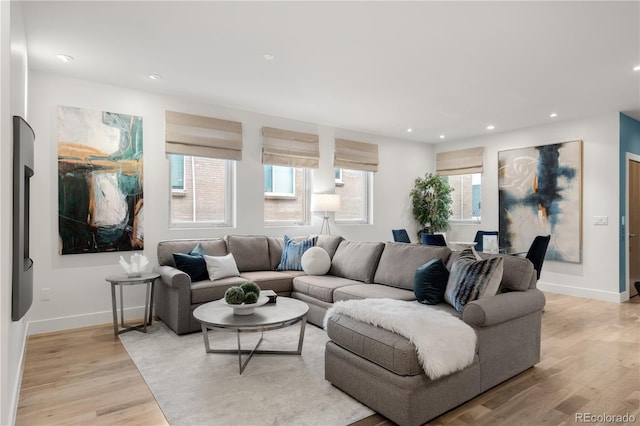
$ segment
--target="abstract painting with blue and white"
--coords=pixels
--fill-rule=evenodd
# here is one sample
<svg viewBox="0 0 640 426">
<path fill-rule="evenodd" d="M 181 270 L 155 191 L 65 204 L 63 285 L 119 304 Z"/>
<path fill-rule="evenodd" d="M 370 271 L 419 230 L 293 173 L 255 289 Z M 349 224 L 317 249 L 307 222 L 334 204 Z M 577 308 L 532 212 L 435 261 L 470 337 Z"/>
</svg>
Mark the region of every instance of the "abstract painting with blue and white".
<svg viewBox="0 0 640 426">
<path fill-rule="evenodd" d="M 580 263 L 581 259 L 582 193 L 582 140 L 573 141 L 512 150 L 500 151 L 498 155 L 499 211 L 499 245 L 511 252 L 526 252 L 536 235 L 550 235 L 551 239 L 546 256 L 546 260 Z"/>
<path fill-rule="evenodd" d="M 143 200 L 143 130 L 142 117 L 87 109 L 58 106 L 58 162 L 59 250 L 60 254 L 71 254 L 139 250 L 144 247 Z"/>
</svg>

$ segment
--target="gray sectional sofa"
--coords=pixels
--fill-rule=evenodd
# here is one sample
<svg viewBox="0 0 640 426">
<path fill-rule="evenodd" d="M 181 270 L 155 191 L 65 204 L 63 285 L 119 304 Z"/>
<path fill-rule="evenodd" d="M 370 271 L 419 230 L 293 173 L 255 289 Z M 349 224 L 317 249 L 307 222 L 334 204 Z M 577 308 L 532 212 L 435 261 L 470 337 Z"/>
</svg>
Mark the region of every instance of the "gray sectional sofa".
<svg viewBox="0 0 640 426">
<path fill-rule="evenodd" d="M 504 269 L 499 294 L 469 302 L 460 313 L 446 303 L 435 305 L 436 309 L 448 311 L 473 327 L 477 336 L 476 354 L 473 363 L 465 369 L 436 380 L 430 380 L 423 371 L 414 346 L 403 336 L 335 313 L 327 321 L 328 342 L 325 353 L 325 378 L 335 386 L 399 424 L 421 424 L 469 400 L 496 385 L 535 365 L 540 359 L 541 316 L 545 301 L 543 293 L 536 289 L 536 274 L 532 264 L 524 258 L 504 256 L 503 263 Z M 282 254 L 283 239 L 264 236 L 230 236 L 220 239 L 177 240 L 160 242 L 158 246 L 158 265 L 153 269 L 162 276 L 156 281 L 156 314 L 178 334 L 200 330 L 200 325 L 193 319 L 192 312 L 199 304 L 222 298 L 227 288 L 249 280 L 258 283 L 262 289 L 270 289 L 282 296 L 291 296 L 309 304 L 308 321 L 322 327 L 326 311 L 337 301 L 370 298 L 388 298 L 411 301 L 415 300 L 413 285 L 416 268 L 439 256 L 450 268 L 456 256 L 447 247 L 427 246 L 413 244 L 348 241 L 336 236 L 318 236 L 317 245 L 324 248 L 332 260 L 328 274 L 320 276 L 305 275 L 303 271 L 275 271 Z M 211 281 L 190 282 L 189 276 L 174 268 L 172 252 L 187 253 L 200 242 L 208 255 L 217 256 L 233 253 L 241 276 Z"/>
</svg>

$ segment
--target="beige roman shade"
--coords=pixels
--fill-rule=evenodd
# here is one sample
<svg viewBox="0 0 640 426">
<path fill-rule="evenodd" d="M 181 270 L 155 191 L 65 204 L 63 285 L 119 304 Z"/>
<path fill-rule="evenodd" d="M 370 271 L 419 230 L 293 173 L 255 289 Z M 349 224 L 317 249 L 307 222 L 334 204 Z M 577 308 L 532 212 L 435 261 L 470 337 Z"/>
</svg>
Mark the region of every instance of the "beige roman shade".
<svg viewBox="0 0 640 426">
<path fill-rule="evenodd" d="M 336 138 L 335 141 L 334 167 L 339 168 L 377 172 L 379 163 L 378 150 L 378 145 L 374 144 Z"/>
<path fill-rule="evenodd" d="M 176 154 L 234 160 L 242 160 L 242 124 L 237 122 L 170 111 L 166 111 L 165 150 L 167 154 Z"/>
<path fill-rule="evenodd" d="M 483 173 L 483 158 L 484 148 L 481 147 L 462 150 L 436 153 L 436 173 L 440 175 L 455 175 L 479 173 Z"/>
<path fill-rule="evenodd" d="M 291 131 L 267 127 L 262 127 L 263 139 L 262 164 L 273 165 L 292 167 L 313 168 L 319 168 L 319 135 Z"/>
</svg>

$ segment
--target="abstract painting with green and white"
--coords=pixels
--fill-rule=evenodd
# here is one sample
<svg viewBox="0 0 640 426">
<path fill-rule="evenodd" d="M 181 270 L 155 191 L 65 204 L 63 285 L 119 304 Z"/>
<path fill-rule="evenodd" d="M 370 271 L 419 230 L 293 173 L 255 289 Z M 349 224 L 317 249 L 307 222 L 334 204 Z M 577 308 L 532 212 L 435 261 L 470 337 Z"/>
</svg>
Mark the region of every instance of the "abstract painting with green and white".
<svg viewBox="0 0 640 426">
<path fill-rule="evenodd" d="M 59 253 L 71 254 L 137 250 L 144 248 L 143 198 L 143 117 L 116 113 L 63 106 L 58 106 L 58 188 L 59 218 Z"/>
</svg>

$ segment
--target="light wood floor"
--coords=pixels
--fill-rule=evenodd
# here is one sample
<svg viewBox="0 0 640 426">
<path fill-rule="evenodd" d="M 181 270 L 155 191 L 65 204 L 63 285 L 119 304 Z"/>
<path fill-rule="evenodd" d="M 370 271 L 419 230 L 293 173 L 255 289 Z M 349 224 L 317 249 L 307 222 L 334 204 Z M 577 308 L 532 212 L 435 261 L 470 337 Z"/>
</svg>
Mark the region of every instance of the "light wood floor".
<svg viewBox="0 0 640 426">
<path fill-rule="evenodd" d="M 640 298 L 636 297 L 624 304 L 610 303 L 546 293 L 547 303 L 543 317 L 542 340 L 542 359 L 538 365 L 430 422 L 434 425 L 549 425 L 574 424 L 576 413 L 633 415 L 640 424 Z M 28 343 L 16 425 L 167 425 L 166 420 L 138 371 L 118 339 L 114 338 L 111 324 L 102 326 L 31 336 Z M 394 424 L 378 414 L 353 424 L 357 426 L 386 426 Z"/>
</svg>

